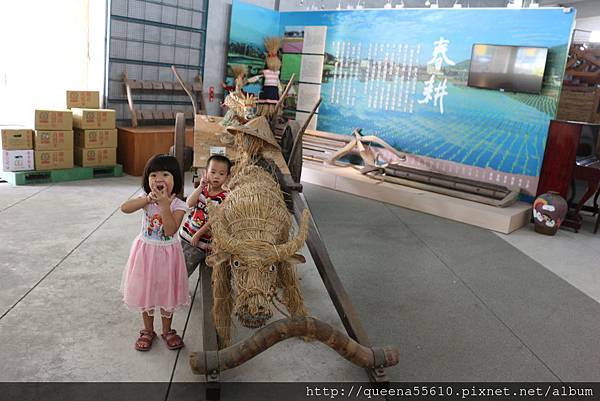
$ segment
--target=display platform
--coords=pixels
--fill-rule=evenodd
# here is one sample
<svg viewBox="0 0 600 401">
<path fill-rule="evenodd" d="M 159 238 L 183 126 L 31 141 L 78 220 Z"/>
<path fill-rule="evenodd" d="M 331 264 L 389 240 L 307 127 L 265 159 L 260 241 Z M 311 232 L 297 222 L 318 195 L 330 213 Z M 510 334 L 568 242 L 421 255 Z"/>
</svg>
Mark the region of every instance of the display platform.
<svg viewBox="0 0 600 401">
<path fill-rule="evenodd" d="M 72 168 L 66 169 L 44 170 L 40 171 L 36 170 L 27 171 L 7 172 L 0 171 L 0 179 L 9 183 L 13 186 L 35 184 L 44 184 L 58 182 L 93 179 L 93 178 L 120 177 L 123 170 L 120 164 L 108 166 L 95 166 L 87 167 L 75 166 Z"/>
<path fill-rule="evenodd" d="M 523 202 L 518 202 L 508 207 L 503 208 L 495 207 L 479 203 L 395 184 L 379 181 L 366 177 L 352 167 L 342 167 L 328 166 L 304 160 L 302 175 L 302 181 L 359 196 L 381 201 L 403 207 L 503 233 L 508 234 L 528 224 L 530 219 L 531 205 Z"/>
</svg>

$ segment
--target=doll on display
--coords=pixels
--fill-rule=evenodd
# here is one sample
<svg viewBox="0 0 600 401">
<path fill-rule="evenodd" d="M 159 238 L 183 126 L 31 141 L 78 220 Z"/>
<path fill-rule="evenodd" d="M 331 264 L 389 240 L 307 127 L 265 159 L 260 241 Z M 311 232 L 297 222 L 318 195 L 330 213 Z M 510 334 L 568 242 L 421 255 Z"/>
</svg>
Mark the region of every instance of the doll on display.
<svg viewBox="0 0 600 401">
<path fill-rule="evenodd" d="M 278 52 L 281 46 L 281 39 L 278 37 L 267 37 L 264 41 L 264 45 L 267 51 L 266 63 L 266 67 L 259 76 L 264 77 L 263 87 L 259 96 L 257 111 L 257 115 L 263 115 L 270 119 L 280 98 L 281 87 L 279 78 L 280 76 L 281 60 L 279 59 Z M 255 77 L 250 78 L 254 79 Z"/>
<path fill-rule="evenodd" d="M 242 125 L 256 116 L 256 99 L 254 95 L 244 92 L 243 87 L 250 81 L 246 78 L 247 70 L 247 66 L 242 64 L 233 64 L 231 67 L 234 77 L 234 86 L 227 86 L 222 82 L 223 89 L 230 92 L 225 98 L 222 106 L 227 107 L 227 111 L 223 119 L 220 124 L 225 127 Z"/>
<path fill-rule="evenodd" d="M 245 94 L 245 91 L 243 89 L 244 86 L 249 83 L 249 80 L 246 78 L 248 70 L 246 65 L 242 64 L 232 64 L 231 68 L 234 78 L 234 85 L 230 86 L 221 81 L 221 84 L 224 90 L 230 92 L 234 92 L 240 94 Z"/>
</svg>

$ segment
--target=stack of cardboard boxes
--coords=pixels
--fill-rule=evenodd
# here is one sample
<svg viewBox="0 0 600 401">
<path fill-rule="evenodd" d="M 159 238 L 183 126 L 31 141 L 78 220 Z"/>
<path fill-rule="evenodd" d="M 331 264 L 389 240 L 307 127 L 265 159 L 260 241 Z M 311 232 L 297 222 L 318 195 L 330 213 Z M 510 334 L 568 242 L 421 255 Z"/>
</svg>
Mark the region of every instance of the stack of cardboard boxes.
<svg viewBox="0 0 600 401">
<path fill-rule="evenodd" d="M 96 166 L 110 166 L 116 164 L 117 133 L 116 126 L 116 116 L 114 110 L 106 109 L 99 109 L 99 92 L 83 92 L 67 91 L 67 106 L 73 111 L 73 126 L 75 133 L 75 150 L 74 155 L 76 165 L 87 167 Z"/>
<path fill-rule="evenodd" d="M 34 137 L 35 169 L 38 170 L 67 169 L 73 167 L 73 119 L 71 110 L 35 110 L 35 133 Z"/>
<path fill-rule="evenodd" d="M 33 133 L 32 129 L 12 128 L 2 128 L 0 131 L 0 170 L 5 172 L 34 170 L 34 166 Z"/>
</svg>

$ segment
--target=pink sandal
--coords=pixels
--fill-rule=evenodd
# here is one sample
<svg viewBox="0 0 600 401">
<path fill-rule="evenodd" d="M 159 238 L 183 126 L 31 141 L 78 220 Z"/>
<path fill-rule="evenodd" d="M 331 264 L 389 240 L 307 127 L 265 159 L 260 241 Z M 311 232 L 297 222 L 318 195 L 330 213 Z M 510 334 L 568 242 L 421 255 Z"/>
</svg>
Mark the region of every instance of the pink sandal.
<svg viewBox="0 0 600 401">
<path fill-rule="evenodd" d="M 140 330 L 140 335 L 135 344 L 135 349 L 142 352 L 149 351 L 151 348 L 154 340 L 157 335 L 155 332 L 147 329 Z"/>
<path fill-rule="evenodd" d="M 176 330 L 171 330 L 166 333 L 161 334 L 161 336 L 165 342 L 167 346 L 168 349 L 172 350 L 176 350 L 182 348 L 184 345 L 184 343 L 180 336 L 177 334 Z"/>
</svg>

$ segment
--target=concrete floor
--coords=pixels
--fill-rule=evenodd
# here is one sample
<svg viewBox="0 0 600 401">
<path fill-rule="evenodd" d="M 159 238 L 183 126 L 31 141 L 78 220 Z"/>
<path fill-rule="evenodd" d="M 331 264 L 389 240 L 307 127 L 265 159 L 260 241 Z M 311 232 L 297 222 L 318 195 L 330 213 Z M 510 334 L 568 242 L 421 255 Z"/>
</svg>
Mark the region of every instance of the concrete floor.
<svg viewBox="0 0 600 401">
<path fill-rule="evenodd" d="M 375 345 L 397 345 L 401 351 L 401 364 L 386 371 L 393 381 L 600 381 L 600 282 L 598 237 L 591 234 L 592 218 L 578 234 L 562 230 L 554 237 L 540 236 L 528 226 L 510 235 L 499 235 L 474 227 L 306 184 L 304 192 L 333 262 L 371 338 Z M 0 369 L 0 381 L 114 381 L 186 382 L 203 380 L 191 373 L 186 360 L 189 352 L 201 349 L 201 315 L 198 302 L 175 316 L 174 327 L 183 335 L 187 346 L 179 352 L 168 351 L 162 342 L 155 342 L 151 351 L 143 354 L 132 349 L 142 320 L 123 306 L 118 286 L 131 243 L 139 228 L 140 214 L 125 215 L 118 209 L 121 203 L 139 191 L 139 177 L 125 177 L 21 187 L 0 183 L 0 244 L 0 361 L 11 361 L 10 368 Z M 280 343 L 240 367 L 222 373 L 222 381 L 366 381 L 366 374 L 320 343 L 293 339 Z M 311 314 L 337 327 L 342 326 L 307 250 L 302 250 L 308 262 L 299 268 L 306 303 Z M 190 279 L 190 292 L 195 293 L 197 275 Z M 247 331 L 238 328 L 237 339 L 245 338 Z"/>
</svg>

